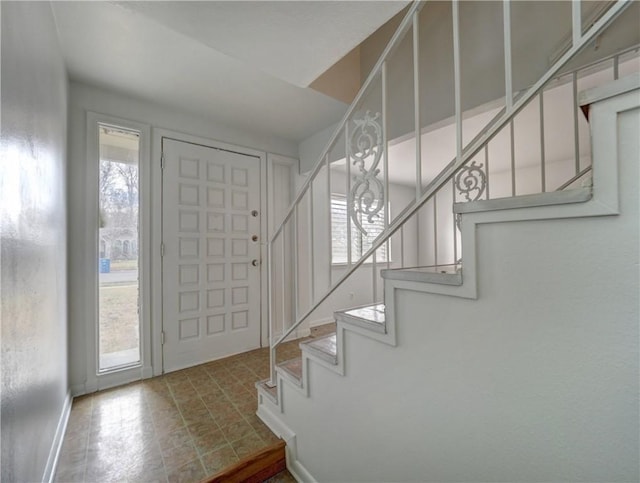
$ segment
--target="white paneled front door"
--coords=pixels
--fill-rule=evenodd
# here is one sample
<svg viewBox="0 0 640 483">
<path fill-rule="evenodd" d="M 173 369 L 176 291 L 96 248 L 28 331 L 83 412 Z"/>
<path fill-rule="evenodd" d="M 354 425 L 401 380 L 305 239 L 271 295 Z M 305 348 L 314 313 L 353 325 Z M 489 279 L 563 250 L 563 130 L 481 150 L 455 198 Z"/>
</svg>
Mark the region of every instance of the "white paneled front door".
<svg viewBox="0 0 640 483">
<path fill-rule="evenodd" d="M 163 172 L 163 242 L 164 246 L 163 267 L 163 364 L 165 373 L 260 347 L 260 246 L 258 237 L 260 233 L 260 164 L 258 158 L 219 149 L 163 138 L 164 167 Z"/>
</svg>

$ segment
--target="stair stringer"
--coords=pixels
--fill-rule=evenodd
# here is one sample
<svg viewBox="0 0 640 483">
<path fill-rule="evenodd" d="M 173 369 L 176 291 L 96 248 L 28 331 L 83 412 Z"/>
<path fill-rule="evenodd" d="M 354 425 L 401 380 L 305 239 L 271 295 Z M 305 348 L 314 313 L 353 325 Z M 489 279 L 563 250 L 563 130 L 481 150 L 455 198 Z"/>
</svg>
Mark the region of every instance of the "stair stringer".
<svg viewBox="0 0 640 483">
<path fill-rule="evenodd" d="M 393 343 L 387 344 L 395 347 L 396 306 L 397 291 L 405 290 L 445 295 L 471 299 L 478 299 L 476 241 L 477 227 L 486 224 L 525 221 L 611 216 L 620 215 L 619 198 L 619 172 L 617 148 L 617 118 L 620 113 L 637 107 L 637 90 L 640 86 L 638 76 L 634 76 L 631 87 L 614 99 L 610 99 L 605 106 L 595 105 L 592 121 L 592 132 L 600 133 L 592 136 L 594 165 L 593 172 L 593 190 L 591 199 L 586 202 L 545 206 L 526 207 L 487 212 L 467 213 L 462 218 L 462 247 L 464 254 L 464 275 L 462 286 L 446 286 L 430 283 L 393 280 L 385 279 L 386 325 L 394 330 Z M 278 381 L 278 402 L 267 401 L 265 405 L 261 399 L 257 414 L 274 432 L 288 443 L 287 456 L 290 470 L 300 481 L 315 481 L 312 474 L 299 458 L 299 437 L 286 422 L 286 391 L 290 384 L 285 385 L 279 376 Z M 340 341 L 337 345 L 337 354 L 342 354 L 339 359 L 343 365 L 343 374 L 348 376 L 348 366 L 345 362 L 345 327 L 339 324 L 338 331 Z M 303 386 L 309 387 L 309 363 L 303 372 Z M 364 329 L 349 327 L 350 332 L 359 333 Z M 299 394 L 294 392 L 290 395 L 294 401 Z M 362 334 L 373 340 L 372 334 Z M 630 82 L 624 79 L 617 82 Z M 308 391 L 305 399 L 309 399 Z"/>
</svg>

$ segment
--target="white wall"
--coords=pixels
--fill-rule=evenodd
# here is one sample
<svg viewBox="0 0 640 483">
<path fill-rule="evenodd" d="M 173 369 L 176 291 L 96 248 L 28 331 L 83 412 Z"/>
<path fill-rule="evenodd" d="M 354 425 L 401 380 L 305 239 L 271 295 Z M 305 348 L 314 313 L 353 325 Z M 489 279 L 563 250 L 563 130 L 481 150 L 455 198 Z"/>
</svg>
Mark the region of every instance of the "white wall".
<svg viewBox="0 0 640 483">
<path fill-rule="evenodd" d="M 70 171 L 69 176 L 69 202 L 70 208 L 69 245 L 71 256 L 70 261 L 70 342 L 70 384 L 75 393 L 85 393 L 87 355 L 86 350 L 86 324 L 95 323 L 86 317 L 94 308 L 87 305 L 96 299 L 93 294 L 86 294 L 90 286 L 85 279 L 86 275 L 85 261 L 87 257 L 87 216 L 86 165 L 86 113 L 89 111 L 151 125 L 153 142 L 157 137 L 157 127 L 177 132 L 245 147 L 292 156 L 297 155 L 297 146 L 292 142 L 268 136 L 240 131 L 217 124 L 203 118 L 99 88 L 73 82 L 70 85 L 69 128 Z M 157 168 L 160 159 L 151 158 L 152 170 Z M 158 280 L 160 275 L 154 271 L 151 275 L 152 280 Z M 152 206 L 153 211 L 159 210 L 160 206 Z M 152 186 L 152 193 L 160 187 Z M 158 368 L 154 366 L 154 373 L 158 372 Z"/>
<path fill-rule="evenodd" d="M 603 173 L 615 172 L 615 153 L 619 158 L 619 215 L 483 224 L 477 227 L 477 301 L 400 289 L 395 292 L 397 348 L 349 332 L 345 332 L 345 378 L 314 364 L 309 365 L 309 398 L 285 385 L 283 420 L 297 436 L 297 459 L 317 481 L 423 481 L 434 482 L 519 481 L 630 482 L 639 480 L 640 300 L 640 169 L 640 107 L 626 107 L 619 116 L 611 115 L 611 124 L 620 126 L 608 141 L 612 146 L 599 161 Z"/>
<path fill-rule="evenodd" d="M 49 2 L 2 2 L 0 6 L 2 21 L 1 57 L 2 115 L 0 178 L 1 312 L 2 328 L 1 481 L 43 481 L 50 477 L 68 409 L 67 346 L 67 270 L 66 197 L 67 79 Z"/>
</svg>

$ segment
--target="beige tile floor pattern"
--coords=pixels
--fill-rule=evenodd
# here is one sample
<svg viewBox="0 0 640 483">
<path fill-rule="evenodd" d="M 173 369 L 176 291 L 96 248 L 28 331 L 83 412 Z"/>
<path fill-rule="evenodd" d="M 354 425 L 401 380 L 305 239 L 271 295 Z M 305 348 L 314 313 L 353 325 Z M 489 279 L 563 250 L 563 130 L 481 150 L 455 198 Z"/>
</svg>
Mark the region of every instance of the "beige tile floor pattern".
<svg viewBox="0 0 640 483">
<path fill-rule="evenodd" d="M 194 482 L 214 474 L 244 457 L 279 440 L 256 416 L 257 396 L 254 383 L 269 376 L 269 352 L 264 348 L 187 369 L 74 399 L 56 475 L 57 482 L 104 482 L 119 481 Z M 278 361 L 284 361 L 300 356 L 297 340 L 285 344 L 278 349 Z M 319 337 L 335 330 L 335 323 L 313 329 L 312 336 Z M 274 482 L 294 481 L 286 472 L 273 478 Z"/>
</svg>

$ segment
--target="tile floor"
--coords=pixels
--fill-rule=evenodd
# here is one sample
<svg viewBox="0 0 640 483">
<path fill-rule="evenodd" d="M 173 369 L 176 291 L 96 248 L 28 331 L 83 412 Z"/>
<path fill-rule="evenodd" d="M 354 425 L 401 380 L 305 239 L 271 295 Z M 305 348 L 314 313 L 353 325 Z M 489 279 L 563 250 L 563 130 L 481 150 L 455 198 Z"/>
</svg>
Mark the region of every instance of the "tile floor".
<svg viewBox="0 0 640 483">
<path fill-rule="evenodd" d="M 124 481 L 193 482 L 198 481 L 277 441 L 276 436 L 256 417 L 257 399 L 254 383 L 269 377 L 269 349 L 260 349 L 232 357 L 75 399 L 62 448 L 56 476 L 58 482 L 95 482 Z M 285 344 L 278 349 L 278 360 L 288 360 L 300 355 L 297 340 Z M 312 336 L 319 337 L 335 330 L 335 323 L 313 329 Z M 274 482 L 294 481 L 287 472 L 273 478 Z"/>
</svg>

